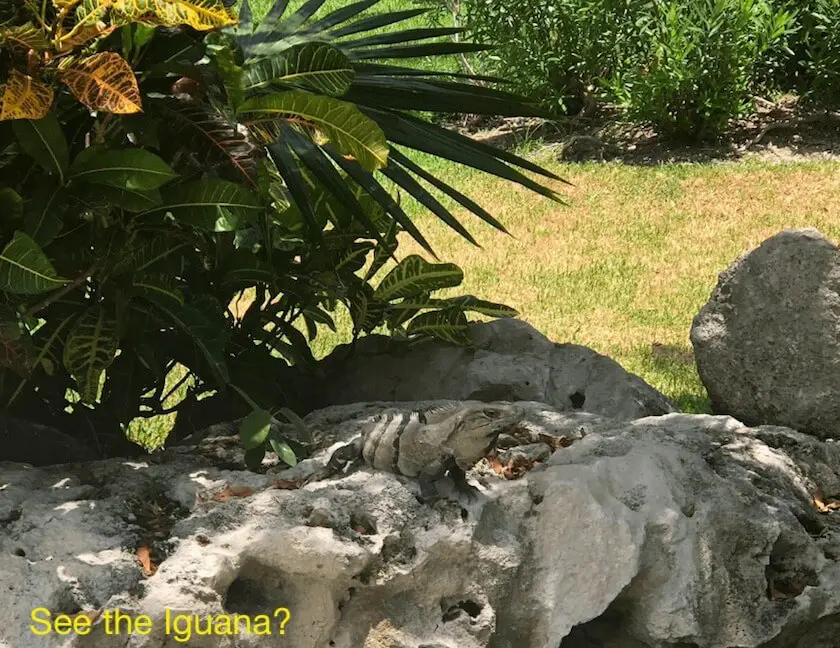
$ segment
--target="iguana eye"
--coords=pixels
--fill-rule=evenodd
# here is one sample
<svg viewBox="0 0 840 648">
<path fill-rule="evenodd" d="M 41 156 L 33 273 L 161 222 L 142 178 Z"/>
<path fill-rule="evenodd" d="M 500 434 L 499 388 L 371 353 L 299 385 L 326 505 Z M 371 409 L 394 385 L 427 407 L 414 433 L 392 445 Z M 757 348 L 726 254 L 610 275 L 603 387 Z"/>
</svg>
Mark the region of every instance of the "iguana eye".
<svg viewBox="0 0 840 648">
<path fill-rule="evenodd" d="M 493 419 L 498 418 L 501 416 L 501 412 L 497 410 L 489 409 L 484 409 L 483 412 L 484 416 L 490 419 Z"/>
</svg>

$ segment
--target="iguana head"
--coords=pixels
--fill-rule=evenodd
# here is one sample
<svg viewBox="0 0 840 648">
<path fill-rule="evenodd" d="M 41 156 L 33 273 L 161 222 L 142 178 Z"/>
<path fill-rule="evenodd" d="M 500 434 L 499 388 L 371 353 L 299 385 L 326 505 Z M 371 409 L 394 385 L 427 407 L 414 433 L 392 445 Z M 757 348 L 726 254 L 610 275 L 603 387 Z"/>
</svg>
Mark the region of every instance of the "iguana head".
<svg viewBox="0 0 840 648">
<path fill-rule="evenodd" d="M 449 441 L 450 450 L 458 465 L 465 469 L 469 468 L 488 453 L 495 443 L 501 433 L 515 424 L 520 418 L 519 410 L 510 404 L 492 403 L 479 403 L 464 409 L 459 421 Z"/>
</svg>

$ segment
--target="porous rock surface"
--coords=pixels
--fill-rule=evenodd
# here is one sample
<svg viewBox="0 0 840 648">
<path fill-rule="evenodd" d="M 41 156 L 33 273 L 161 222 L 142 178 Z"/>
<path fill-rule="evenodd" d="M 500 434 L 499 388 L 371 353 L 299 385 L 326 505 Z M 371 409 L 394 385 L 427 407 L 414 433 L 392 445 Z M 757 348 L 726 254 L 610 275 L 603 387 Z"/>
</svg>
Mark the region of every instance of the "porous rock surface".
<svg viewBox="0 0 840 648">
<path fill-rule="evenodd" d="M 582 411 L 622 419 L 632 419 L 680 411 L 671 401 L 639 377 L 626 371 L 617 362 L 584 346 L 553 342 L 526 322 L 511 317 L 472 325 L 474 347 L 464 348 L 431 339 L 412 347 L 377 334 L 360 339 L 351 354 L 348 346 L 340 347 L 319 363 L 323 374 L 321 378 L 299 381 L 296 397 L 310 411 L 331 405 L 375 401 L 404 401 L 441 399 L 476 400 L 539 401 L 567 411 Z"/>
<path fill-rule="evenodd" d="M 730 415 L 749 425 L 771 424 L 787 426 L 821 438 L 840 438 L 840 254 L 836 245 L 815 229 L 795 229 L 781 232 L 766 240 L 757 248 L 742 256 L 721 274 L 711 297 L 694 319 L 691 337 L 699 375 L 709 394 L 714 413 Z"/>
<path fill-rule="evenodd" d="M 40 468 L 0 462 L 0 645 L 90 648 L 293 646 L 297 648 L 676 648 L 695 647 L 833 648 L 840 633 L 840 550 L 836 513 L 818 513 L 811 495 L 825 502 L 840 491 L 840 447 L 781 427 L 748 428 L 730 417 L 674 414 L 626 422 L 585 413 L 570 413 L 532 402 L 522 404 L 528 432 L 567 436 L 571 443 L 519 479 L 504 480 L 481 463 L 470 475 L 484 490 L 466 509 L 454 503 L 420 504 L 413 481 L 369 469 L 291 490 L 287 481 L 321 466 L 336 443 L 348 440 L 359 429 L 354 421 L 382 408 L 376 404 L 335 407 L 311 414 L 306 421 L 328 448 L 290 470 L 255 474 L 234 468 L 242 453 L 225 438 L 205 439 L 199 448 L 174 448 L 139 463 L 116 460 Z M 147 636 L 106 636 L 101 621 L 90 636 L 33 638 L 28 629 L 30 609 L 40 607 L 59 612 L 117 608 L 155 620 Z M 198 615 L 230 613 L 272 615 L 282 606 L 292 613 L 283 630 L 262 636 L 195 636 L 181 643 L 163 625 L 166 610 Z M 145 545 L 164 551 L 155 575 L 145 577 L 134 552 Z"/>
</svg>

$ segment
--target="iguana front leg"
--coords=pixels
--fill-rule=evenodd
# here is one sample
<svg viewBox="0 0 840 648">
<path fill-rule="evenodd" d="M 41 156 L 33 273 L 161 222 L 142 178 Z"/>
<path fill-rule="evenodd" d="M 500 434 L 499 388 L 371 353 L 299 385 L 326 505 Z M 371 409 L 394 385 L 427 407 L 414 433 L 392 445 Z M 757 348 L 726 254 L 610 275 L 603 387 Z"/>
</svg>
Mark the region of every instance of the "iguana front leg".
<svg viewBox="0 0 840 648">
<path fill-rule="evenodd" d="M 350 472 L 357 467 L 364 463 L 362 452 L 363 439 L 359 437 L 335 450 L 328 461 L 322 469 L 314 473 L 307 478 L 304 483 L 326 479 L 345 471 Z"/>
<path fill-rule="evenodd" d="M 452 481 L 457 490 L 471 499 L 479 492 L 473 485 L 468 482 L 466 472 L 464 469 L 457 465 L 454 459 L 453 459 L 448 471 L 448 475 Z"/>
<path fill-rule="evenodd" d="M 479 491 L 467 481 L 466 472 L 459 466 L 453 457 L 447 457 L 437 461 L 419 475 L 417 479 L 420 488 L 422 501 L 428 505 L 442 499 L 448 499 L 458 504 L 462 503 L 457 496 L 464 496 L 469 502 L 475 498 Z M 439 487 L 444 481 L 449 484 L 451 491 L 448 495 L 441 495 Z"/>
</svg>

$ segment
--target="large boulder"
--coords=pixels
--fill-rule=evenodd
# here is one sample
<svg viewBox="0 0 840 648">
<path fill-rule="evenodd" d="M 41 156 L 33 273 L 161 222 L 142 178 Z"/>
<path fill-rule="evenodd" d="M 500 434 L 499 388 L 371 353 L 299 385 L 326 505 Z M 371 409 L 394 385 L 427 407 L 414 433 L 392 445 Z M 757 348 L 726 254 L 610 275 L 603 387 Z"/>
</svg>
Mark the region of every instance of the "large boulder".
<svg viewBox="0 0 840 648">
<path fill-rule="evenodd" d="M 749 425 L 772 424 L 787 426 L 821 438 L 834 438 L 840 436 L 840 256 L 836 245 L 814 229 L 786 230 L 766 240 L 757 248 L 742 256 L 723 272 L 709 300 L 694 319 L 690 334 L 699 375 L 709 394 L 714 413 L 732 415 Z"/>
<path fill-rule="evenodd" d="M 143 462 L 111 460 L 45 468 L 0 463 L 0 647 L 88 648 L 189 646 L 197 648 L 293 646 L 297 648 L 701 648 L 836 648 L 840 629 L 840 544 L 834 514 L 817 511 L 812 497 L 829 506 L 828 495 L 840 492 L 840 446 L 779 427 L 747 428 L 730 417 L 672 414 L 627 422 L 521 402 L 529 432 L 568 438 L 541 466 L 509 479 L 500 478 L 485 461 L 471 474 L 485 489 L 466 509 L 445 500 L 432 506 L 418 503 L 414 481 L 369 469 L 295 489 L 289 479 L 323 465 L 329 449 L 287 471 L 256 474 L 231 467 L 242 454 L 224 438 L 206 439 L 200 448 L 173 448 Z M 357 431 L 357 421 L 380 406 L 354 406 L 313 413 L 306 420 L 328 443 L 346 441 Z M 86 636 L 33 635 L 29 627 L 44 631 L 44 609 L 30 616 L 38 608 L 99 618 Z M 113 625 L 114 608 L 149 623 L 133 636 L 104 625 L 107 612 Z M 254 633 L 236 638 L 225 633 L 225 613 L 251 617 Z M 206 615 L 215 615 L 208 635 Z"/>
<path fill-rule="evenodd" d="M 466 349 L 430 339 L 416 346 L 394 342 L 387 337 L 375 335 L 362 338 L 353 350 L 349 345 L 340 347 L 320 363 L 323 377 L 309 381 L 300 381 L 296 390 L 302 410 L 310 411 L 332 405 L 369 401 L 411 401 L 440 399 L 475 400 L 526 400 L 543 402 L 563 410 L 589 412 L 622 419 L 631 419 L 680 411 L 661 393 L 611 359 L 584 346 L 554 343 L 526 322 L 512 318 L 471 325 L 475 346 Z"/>
</svg>

